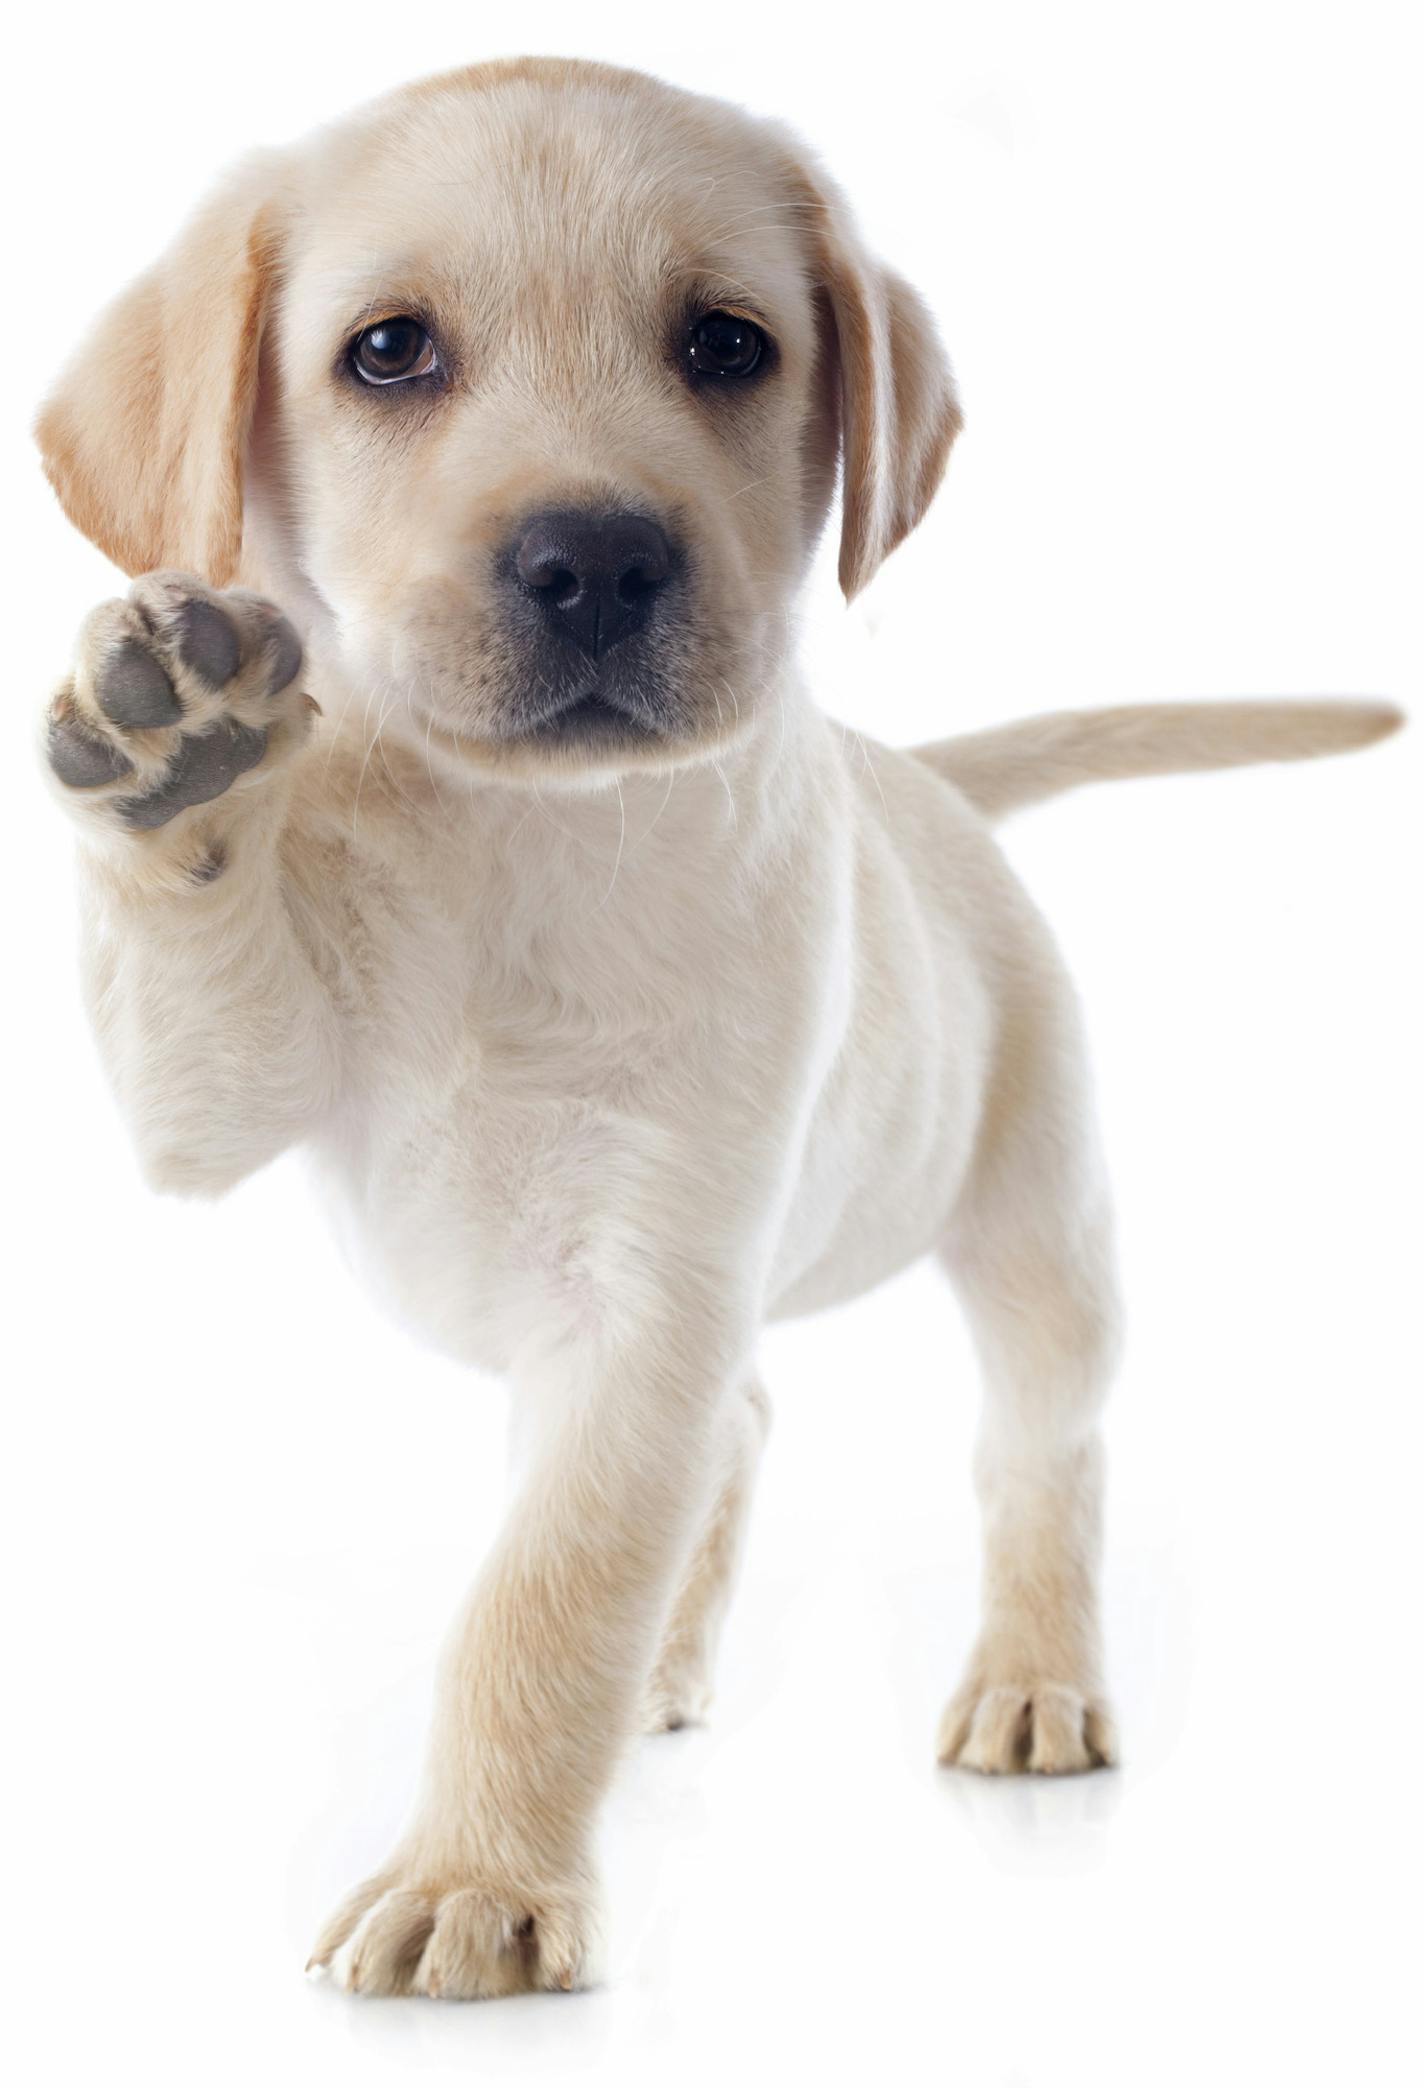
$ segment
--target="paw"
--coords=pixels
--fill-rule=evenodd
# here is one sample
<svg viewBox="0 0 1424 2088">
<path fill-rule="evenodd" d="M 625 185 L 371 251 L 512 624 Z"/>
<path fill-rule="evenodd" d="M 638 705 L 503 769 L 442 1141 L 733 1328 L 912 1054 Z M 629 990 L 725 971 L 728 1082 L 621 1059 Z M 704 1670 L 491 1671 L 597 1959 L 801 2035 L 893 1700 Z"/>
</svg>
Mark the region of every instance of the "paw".
<svg viewBox="0 0 1424 2088">
<path fill-rule="evenodd" d="M 939 1731 L 938 1761 L 985 1774 L 1070 1774 L 1115 1764 L 1118 1754 L 1110 1709 L 1101 1699 L 1069 1684 L 1040 1679 L 1017 1682 L 993 1682 L 977 1676 L 964 1684 L 945 1710 Z"/>
<path fill-rule="evenodd" d="M 300 691 L 301 645 L 291 625 L 272 604 L 244 590 L 214 591 L 185 573 L 155 572 L 136 580 L 127 597 L 103 603 L 82 628 L 74 670 L 50 703 L 44 749 L 51 774 L 68 809 L 112 832 L 149 833 L 239 787 L 245 794 L 305 741 L 314 707 Z"/>
<path fill-rule="evenodd" d="M 476 1876 L 473 1865 L 433 1865 L 414 1858 L 400 1861 L 359 1888 L 336 1913 L 317 1941 L 307 1968 L 328 1967 L 335 1982 L 349 1992 L 375 1996 L 410 1995 L 460 2000 L 497 1998 L 524 1992 L 575 1990 L 595 1981 L 596 1923 L 590 1890 L 578 1884 L 521 1888 L 489 1876 Z"/>
</svg>

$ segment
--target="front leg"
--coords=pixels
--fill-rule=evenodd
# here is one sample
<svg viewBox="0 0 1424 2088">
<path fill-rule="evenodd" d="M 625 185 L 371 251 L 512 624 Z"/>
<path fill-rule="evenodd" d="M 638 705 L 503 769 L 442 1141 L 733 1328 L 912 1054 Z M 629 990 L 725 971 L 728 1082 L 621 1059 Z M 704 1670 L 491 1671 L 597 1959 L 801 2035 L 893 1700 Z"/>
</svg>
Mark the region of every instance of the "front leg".
<svg viewBox="0 0 1424 2088">
<path fill-rule="evenodd" d="M 713 1498 L 725 1405 L 739 1398 L 745 1342 L 711 1304 L 698 1311 L 684 1278 L 661 1312 L 601 1343 L 586 1337 L 560 1345 L 516 1372 L 515 1396 L 534 1417 L 532 1454 L 510 1517 L 453 1636 L 442 1665 L 426 1777 L 413 1821 L 391 1861 L 348 1900 L 324 1930 L 312 1954 L 354 1992 L 475 1998 L 586 1985 L 596 1976 L 597 1898 L 590 1848 L 594 1817 L 623 1747 L 637 1730 L 641 1692 L 693 1533 Z"/>
<path fill-rule="evenodd" d="M 137 581 L 126 598 L 105 603 L 85 621 L 73 669 L 49 705 L 44 750 L 55 794 L 80 828 L 86 986 L 100 1049 L 147 1174 L 157 1187 L 216 1194 L 275 1155 L 308 1129 L 335 1084 L 335 1019 L 301 936 L 285 850 L 292 794 L 314 710 L 300 688 L 301 644 L 282 614 L 254 594 L 211 591 L 190 575 L 155 572 Z"/>
</svg>

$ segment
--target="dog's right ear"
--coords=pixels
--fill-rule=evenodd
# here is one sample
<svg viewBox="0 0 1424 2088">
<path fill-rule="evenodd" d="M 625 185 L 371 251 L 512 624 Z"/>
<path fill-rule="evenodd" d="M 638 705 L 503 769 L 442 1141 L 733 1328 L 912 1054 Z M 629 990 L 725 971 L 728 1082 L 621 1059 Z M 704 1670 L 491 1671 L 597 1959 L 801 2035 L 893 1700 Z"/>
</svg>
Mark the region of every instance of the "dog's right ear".
<svg viewBox="0 0 1424 2088">
<path fill-rule="evenodd" d="M 275 208 L 276 161 L 269 156 L 245 166 L 197 215 L 158 264 L 122 293 L 99 319 L 41 411 L 35 429 L 45 469 L 68 516 L 107 556 L 131 575 L 166 567 L 194 572 L 218 587 L 233 579 L 241 547 L 243 461 L 256 400 L 259 354 L 278 250 Z"/>
</svg>

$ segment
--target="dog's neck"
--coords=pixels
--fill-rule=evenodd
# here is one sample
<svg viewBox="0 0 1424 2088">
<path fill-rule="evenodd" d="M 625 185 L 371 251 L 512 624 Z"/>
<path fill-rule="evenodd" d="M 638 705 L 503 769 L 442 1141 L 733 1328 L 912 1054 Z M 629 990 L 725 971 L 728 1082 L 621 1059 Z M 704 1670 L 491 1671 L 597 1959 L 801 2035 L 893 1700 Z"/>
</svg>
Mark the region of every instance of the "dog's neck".
<svg viewBox="0 0 1424 2088">
<path fill-rule="evenodd" d="M 590 774 L 502 775 L 482 762 L 476 746 L 466 752 L 455 735 L 427 733 L 397 702 L 347 682 L 316 650 L 313 686 L 347 777 L 360 827 L 393 792 L 415 809 L 436 813 L 459 852 L 495 853 L 509 869 L 531 873 L 560 855 L 577 883 L 595 880 L 601 868 L 621 880 L 639 870 L 656 875 L 695 860 L 708 870 L 723 857 L 736 860 L 742 874 L 755 872 L 767 851 L 782 847 L 808 792 L 827 729 L 793 672 L 784 670 L 766 688 L 743 695 L 745 728 L 731 744 L 669 766 Z"/>
<path fill-rule="evenodd" d="M 675 1048 L 672 1040 L 745 1018 L 741 980 L 765 971 L 790 993 L 786 950 L 800 950 L 787 915 L 829 903 L 833 886 L 834 736 L 798 689 L 760 705 L 744 740 L 721 757 L 662 772 L 631 773 L 578 790 L 548 782 L 502 783 L 427 753 L 418 735 L 374 734 L 358 701 L 330 721 L 329 786 L 317 822 L 338 837 L 377 917 L 401 924 L 391 950 L 402 1023 L 415 1022 L 435 1040 L 421 1049 L 436 1060 L 472 1027 L 487 1054 L 506 1049 L 538 1074 L 538 1092 L 579 1093 L 615 1062 L 627 1071 Z"/>
<path fill-rule="evenodd" d="M 507 995 L 528 1015 L 536 1000 L 565 1019 L 578 1007 L 610 1028 L 665 1021 L 669 1010 L 713 995 L 733 945 L 745 958 L 772 933 L 788 892 L 807 885 L 792 859 L 821 848 L 845 770 L 834 760 L 834 735 L 796 680 L 742 694 L 743 736 L 716 755 L 660 771 L 633 771 L 576 785 L 551 777 L 508 782 L 424 739 L 420 730 L 356 688 L 334 688 L 316 652 L 312 688 L 324 710 L 328 752 L 318 778 L 317 822 L 354 853 L 372 892 L 398 887 L 439 930 L 452 974 L 481 979 L 485 996 Z"/>
</svg>

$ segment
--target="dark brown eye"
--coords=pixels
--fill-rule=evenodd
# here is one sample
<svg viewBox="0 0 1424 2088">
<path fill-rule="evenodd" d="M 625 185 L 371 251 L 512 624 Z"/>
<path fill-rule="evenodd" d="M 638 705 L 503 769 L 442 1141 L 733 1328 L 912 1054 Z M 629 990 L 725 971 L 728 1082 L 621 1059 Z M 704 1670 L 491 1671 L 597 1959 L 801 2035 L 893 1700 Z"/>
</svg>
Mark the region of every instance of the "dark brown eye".
<svg viewBox="0 0 1424 2088">
<path fill-rule="evenodd" d="M 424 327 L 414 318 L 401 316 L 383 320 L 364 329 L 353 342 L 350 352 L 351 366 L 362 380 L 373 385 L 390 384 L 432 373 L 438 366 L 434 346 Z"/>
<path fill-rule="evenodd" d="M 768 344 L 766 335 L 752 322 L 729 312 L 713 311 L 700 317 L 689 330 L 687 353 L 691 370 L 698 375 L 728 378 L 743 378 L 751 375 L 763 360 Z"/>
</svg>

